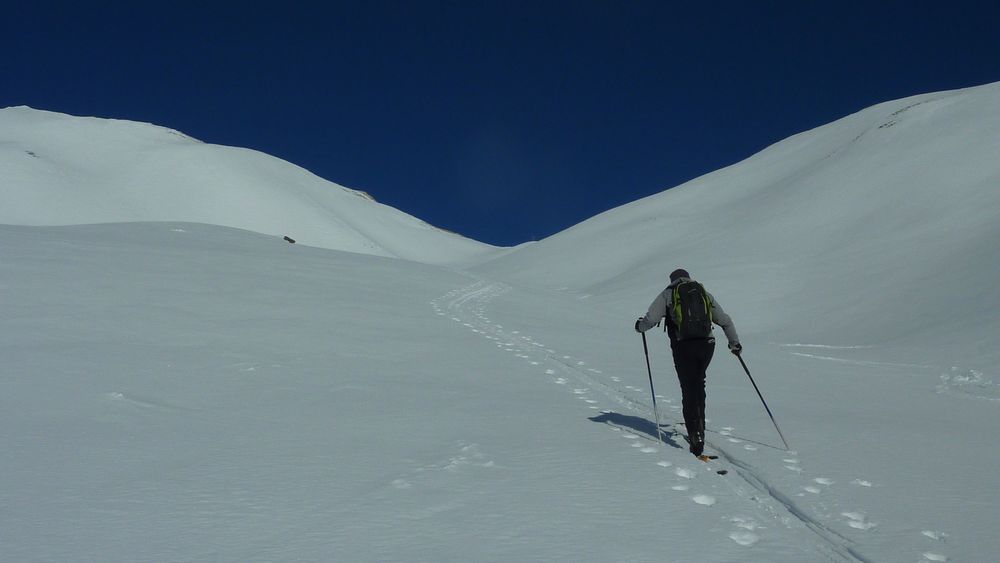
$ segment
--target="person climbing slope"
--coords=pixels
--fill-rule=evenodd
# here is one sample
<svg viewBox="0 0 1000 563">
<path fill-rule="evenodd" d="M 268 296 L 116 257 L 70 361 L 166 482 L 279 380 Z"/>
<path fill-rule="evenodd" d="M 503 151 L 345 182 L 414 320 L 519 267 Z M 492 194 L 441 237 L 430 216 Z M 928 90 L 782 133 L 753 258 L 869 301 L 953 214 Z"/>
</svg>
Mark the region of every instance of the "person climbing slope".
<svg viewBox="0 0 1000 563">
<path fill-rule="evenodd" d="M 714 297 L 684 269 L 677 269 L 670 274 L 670 283 L 653 301 L 645 315 L 636 320 L 634 327 L 637 332 L 642 333 L 659 324 L 663 319 L 669 337 L 674 363 L 682 393 L 683 414 L 687 430 L 691 453 L 701 457 L 704 447 L 705 417 L 705 393 L 706 371 L 713 357 L 715 346 L 712 323 L 721 326 L 727 339 L 730 351 L 738 356 L 742 349 L 733 321 L 725 312 Z"/>
</svg>

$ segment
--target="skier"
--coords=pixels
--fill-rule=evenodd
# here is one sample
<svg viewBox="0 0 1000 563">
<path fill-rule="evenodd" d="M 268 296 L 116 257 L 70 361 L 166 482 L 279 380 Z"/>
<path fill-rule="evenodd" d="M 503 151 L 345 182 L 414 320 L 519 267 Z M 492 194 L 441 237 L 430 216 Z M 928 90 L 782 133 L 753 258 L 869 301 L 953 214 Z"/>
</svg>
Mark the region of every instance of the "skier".
<svg viewBox="0 0 1000 563">
<path fill-rule="evenodd" d="M 670 341 L 673 358 L 682 393 L 683 414 L 687 430 L 690 453 L 701 457 L 704 448 L 706 371 L 714 354 L 715 340 L 712 334 L 712 322 L 721 326 L 727 338 L 730 351 L 739 356 L 742 348 L 732 320 L 723 310 L 713 296 L 709 293 L 683 269 L 677 269 L 670 274 L 670 284 L 654 299 L 645 316 L 638 318 L 634 326 L 636 331 L 642 333 L 659 324 L 663 318 Z"/>
</svg>

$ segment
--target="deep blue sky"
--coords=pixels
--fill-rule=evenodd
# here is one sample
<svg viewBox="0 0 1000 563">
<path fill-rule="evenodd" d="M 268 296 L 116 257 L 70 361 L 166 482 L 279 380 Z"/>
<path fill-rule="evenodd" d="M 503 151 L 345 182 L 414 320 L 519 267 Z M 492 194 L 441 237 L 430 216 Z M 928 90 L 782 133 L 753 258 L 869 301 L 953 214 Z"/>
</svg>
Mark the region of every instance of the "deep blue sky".
<svg viewBox="0 0 1000 563">
<path fill-rule="evenodd" d="M 208 142 L 254 148 L 278 156 L 437 225 L 489 243 L 507 245 L 548 236 L 596 214 L 740 160 L 781 139 L 882 101 L 928 92 L 1000 81 L 1000 11 L 994 2 L 860 2 L 480 1 L 220 2 L 38 3 L 26 1 L 6 4 L 0 26 L 0 106 L 23 105 L 67 113 L 138 120 L 171 127 Z"/>
</svg>

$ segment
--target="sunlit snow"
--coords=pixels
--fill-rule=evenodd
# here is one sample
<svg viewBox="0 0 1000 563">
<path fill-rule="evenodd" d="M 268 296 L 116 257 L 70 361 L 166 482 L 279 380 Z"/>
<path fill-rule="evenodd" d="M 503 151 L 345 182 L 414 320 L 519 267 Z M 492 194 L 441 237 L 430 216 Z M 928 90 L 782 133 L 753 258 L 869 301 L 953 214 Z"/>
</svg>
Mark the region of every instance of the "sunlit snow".
<svg viewBox="0 0 1000 563">
<path fill-rule="evenodd" d="M 996 341 L 1000 303 L 1000 84 L 885 103 L 781 142 L 738 164 L 606 213 L 540 242 L 504 252 L 445 232 L 253 150 L 208 146 L 166 129 L 128 122 L 74 118 L 22 108 L 0 109 L 0 445 L 0 558 L 7 560 L 448 561 L 986 561 L 1000 554 L 996 525 L 1000 374 Z M 707 448 L 721 459 L 701 463 L 684 448 L 679 392 L 663 332 L 647 332 L 664 440 L 658 443 L 641 340 L 631 326 L 678 266 L 706 284 L 733 317 L 745 347 L 744 357 L 793 449 L 786 452 L 738 362 L 720 346 L 709 372 Z"/>
</svg>

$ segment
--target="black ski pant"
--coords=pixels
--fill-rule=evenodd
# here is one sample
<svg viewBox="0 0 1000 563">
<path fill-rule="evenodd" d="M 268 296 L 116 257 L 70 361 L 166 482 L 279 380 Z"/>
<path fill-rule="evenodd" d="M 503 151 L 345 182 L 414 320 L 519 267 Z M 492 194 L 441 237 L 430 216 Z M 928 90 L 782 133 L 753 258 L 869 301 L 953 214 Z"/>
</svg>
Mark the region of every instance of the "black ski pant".
<svg viewBox="0 0 1000 563">
<path fill-rule="evenodd" d="M 682 393 L 683 414 L 689 438 L 693 432 L 699 432 L 704 435 L 705 402 L 706 396 L 705 391 L 706 371 L 713 357 L 715 346 L 715 339 L 693 339 L 695 340 L 672 341 L 671 345 L 675 367 L 678 377 Z"/>
</svg>

